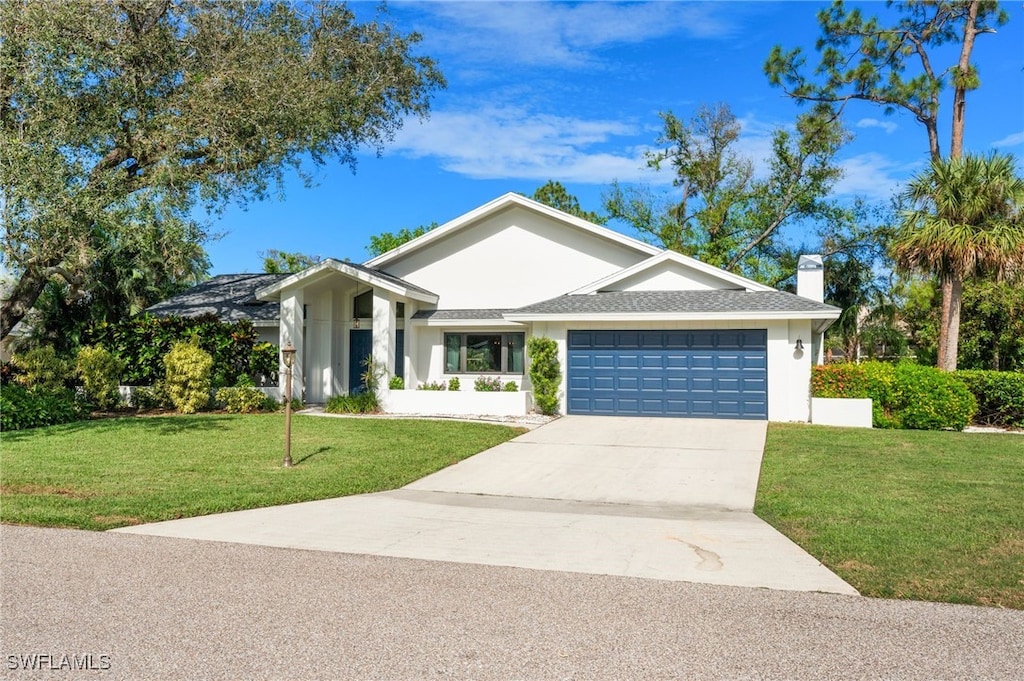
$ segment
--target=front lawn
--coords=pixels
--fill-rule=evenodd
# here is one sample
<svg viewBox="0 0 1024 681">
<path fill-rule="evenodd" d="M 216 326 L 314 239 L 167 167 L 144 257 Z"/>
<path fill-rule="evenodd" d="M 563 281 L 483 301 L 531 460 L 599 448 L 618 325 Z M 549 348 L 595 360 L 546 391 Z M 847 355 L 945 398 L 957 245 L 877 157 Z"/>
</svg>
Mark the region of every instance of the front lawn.
<svg viewBox="0 0 1024 681">
<path fill-rule="evenodd" d="M 866 596 L 964 603 L 1024 609 L 1024 435 L 890 430 L 848 429 L 792 424 L 770 424 L 755 512 L 796 542 Z"/>
<path fill-rule="evenodd" d="M 442 421 L 382 419 L 341 419 L 297 415 L 293 420 L 292 457 L 296 466 L 283 469 L 283 416 L 273 415 L 217 415 L 142 417 L 89 421 L 3 434 L 0 449 L 0 522 L 100 530 L 134 524 L 356 494 L 397 488 L 524 432 L 520 429 L 499 425 Z"/>
</svg>

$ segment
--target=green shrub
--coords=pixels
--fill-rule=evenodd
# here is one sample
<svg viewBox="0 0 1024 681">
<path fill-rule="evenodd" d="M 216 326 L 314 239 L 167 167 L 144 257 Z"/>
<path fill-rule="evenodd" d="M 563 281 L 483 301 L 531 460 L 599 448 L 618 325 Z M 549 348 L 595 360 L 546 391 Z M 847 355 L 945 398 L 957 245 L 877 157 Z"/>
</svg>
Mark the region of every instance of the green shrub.
<svg viewBox="0 0 1024 681">
<path fill-rule="evenodd" d="M 953 374 L 910 362 L 902 362 L 895 367 L 896 383 L 899 399 L 897 406 L 901 427 L 908 429 L 933 430 L 951 429 L 960 431 L 970 423 L 977 410 L 977 402 L 964 383 Z"/>
<path fill-rule="evenodd" d="M 139 386 L 134 388 L 131 398 L 131 404 L 138 409 L 146 410 L 171 408 L 174 406 L 167 393 L 164 382 L 160 381 L 151 386 Z"/>
<path fill-rule="evenodd" d="M 956 376 L 906 361 L 896 365 L 884 362 L 870 361 L 859 364 L 845 363 L 814 367 L 812 371 L 812 397 L 857 398 L 868 397 L 872 398 L 873 426 L 880 428 L 897 428 L 935 430 L 950 429 L 961 430 L 969 423 L 977 405 L 969 390 Z"/>
<path fill-rule="evenodd" d="M 504 385 L 503 390 L 505 392 L 518 392 L 518 384 L 514 381 L 510 381 Z"/>
<path fill-rule="evenodd" d="M 250 386 L 223 387 L 217 390 L 215 399 L 220 404 L 230 413 L 254 413 L 265 408 L 267 396 L 257 388 Z"/>
<path fill-rule="evenodd" d="M 838 364 L 817 365 L 812 368 L 811 387 L 813 397 L 822 398 L 868 398 L 868 384 L 864 370 L 861 365 L 850 363 L 836 363 Z"/>
<path fill-rule="evenodd" d="M 431 382 L 429 383 L 423 383 L 418 386 L 416 390 L 435 391 L 442 391 L 446 390 L 446 386 L 444 382 Z"/>
<path fill-rule="evenodd" d="M 456 377 L 451 377 L 448 381 L 447 387 L 449 391 L 457 391 L 461 390 L 460 378 Z"/>
<path fill-rule="evenodd" d="M 975 419 L 975 423 L 1007 427 L 1024 427 L 1024 372 L 1007 372 L 980 370 L 965 370 L 956 372 L 956 376 L 962 380 L 974 396 L 978 404 L 978 409 Z"/>
<path fill-rule="evenodd" d="M 348 413 L 357 414 L 374 413 L 378 411 L 379 404 L 374 393 L 370 391 L 365 391 L 356 394 L 340 395 L 330 398 L 325 405 L 325 411 L 329 413 Z"/>
<path fill-rule="evenodd" d="M 389 381 L 389 390 L 404 390 L 404 381 L 403 377 L 399 376 L 392 376 Z"/>
<path fill-rule="evenodd" d="M 264 347 L 255 353 L 257 335 L 252 323 L 246 320 L 226 324 L 212 314 L 189 317 L 155 317 L 147 314 L 114 324 L 99 324 L 89 330 L 82 342 L 102 345 L 127 364 L 122 379 L 128 385 L 151 385 L 164 377 L 165 369 L 162 360 L 176 342 L 192 341 L 212 356 L 211 381 L 217 387 L 235 385 L 240 375 L 262 375 L 265 370 L 276 374 L 278 362 L 276 348 L 269 344 L 271 349 Z M 253 367 L 254 358 L 260 366 Z"/>
<path fill-rule="evenodd" d="M 71 368 L 66 360 L 57 355 L 56 350 L 51 346 L 42 346 L 14 355 L 11 360 L 20 373 L 16 378 L 18 382 L 27 387 L 52 392 L 65 388 L 68 381 L 71 377 Z"/>
<path fill-rule="evenodd" d="M 557 414 L 559 405 L 558 394 L 561 381 L 561 369 L 557 354 L 557 342 L 547 337 L 534 336 L 528 340 L 527 345 L 530 362 L 529 374 L 532 384 L 534 404 L 543 414 L 550 415 Z"/>
<path fill-rule="evenodd" d="M 499 377 L 489 377 L 481 376 L 474 380 L 474 390 L 481 392 L 501 392 L 501 382 Z"/>
<path fill-rule="evenodd" d="M 274 344 L 267 342 L 255 344 L 250 355 L 248 376 L 252 378 L 254 382 L 260 385 L 277 385 L 279 368 L 279 348 Z"/>
<path fill-rule="evenodd" d="M 194 413 L 199 410 L 206 408 L 210 401 L 212 360 L 211 355 L 192 343 L 176 342 L 164 358 L 166 373 L 165 387 L 171 402 L 180 413 Z"/>
<path fill-rule="evenodd" d="M 76 372 L 82 381 L 84 393 L 90 401 L 101 409 L 109 409 L 117 405 L 120 401 L 120 396 L 118 390 L 120 375 L 124 368 L 124 362 L 101 346 L 85 346 L 80 348 L 76 356 Z"/>
<path fill-rule="evenodd" d="M 48 389 L 35 388 L 30 389 L 20 385 L 5 385 L 0 388 L 0 431 L 12 431 L 71 422 L 85 418 L 88 412 L 76 399 L 74 391 L 66 388 Z"/>
</svg>

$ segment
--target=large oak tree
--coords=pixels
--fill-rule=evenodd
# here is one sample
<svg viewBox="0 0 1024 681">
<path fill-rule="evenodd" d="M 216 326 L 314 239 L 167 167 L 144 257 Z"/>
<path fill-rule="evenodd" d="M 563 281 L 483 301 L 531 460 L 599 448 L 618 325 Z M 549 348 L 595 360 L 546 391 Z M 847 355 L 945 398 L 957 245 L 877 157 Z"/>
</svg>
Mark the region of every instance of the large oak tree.
<svg viewBox="0 0 1024 681">
<path fill-rule="evenodd" d="M 87 285 L 86 275 L 104 253 L 140 228 L 194 234 L 196 207 L 216 209 L 233 200 L 261 199 L 280 186 L 289 167 L 308 180 L 302 165 L 332 159 L 354 166 L 357 150 L 366 145 L 379 151 L 409 115 L 426 116 L 431 94 L 445 83 L 433 60 L 414 54 L 419 35 L 398 33 L 381 13 L 375 21 L 359 24 L 345 4 L 150 0 L 135 2 L 7 2 L 0 5 L 0 213 L 2 220 L 2 265 L 11 284 L 2 301 L 0 336 L 4 338 L 35 302 L 48 281 L 57 277 L 73 289 Z"/>
</svg>

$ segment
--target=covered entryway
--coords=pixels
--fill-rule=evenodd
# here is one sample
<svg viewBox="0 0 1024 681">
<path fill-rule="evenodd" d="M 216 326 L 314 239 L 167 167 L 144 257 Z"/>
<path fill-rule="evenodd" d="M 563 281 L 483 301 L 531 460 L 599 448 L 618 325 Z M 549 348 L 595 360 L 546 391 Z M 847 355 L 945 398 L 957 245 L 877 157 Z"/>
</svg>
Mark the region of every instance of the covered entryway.
<svg viewBox="0 0 1024 681">
<path fill-rule="evenodd" d="M 763 329 L 743 330 L 575 330 L 568 333 L 567 361 L 568 365 L 567 408 L 569 414 L 696 417 L 767 420 L 767 331 Z"/>
</svg>

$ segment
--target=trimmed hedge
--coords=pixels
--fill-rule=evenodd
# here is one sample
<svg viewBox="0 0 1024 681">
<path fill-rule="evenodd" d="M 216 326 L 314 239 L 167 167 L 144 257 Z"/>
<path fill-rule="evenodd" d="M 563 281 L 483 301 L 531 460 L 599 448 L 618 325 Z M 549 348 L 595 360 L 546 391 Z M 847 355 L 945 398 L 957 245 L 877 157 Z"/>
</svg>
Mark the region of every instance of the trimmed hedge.
<svg viewBox="0 0 1024 681">
<path fill-rule="evenodd" d="M 897 428 L 931 430 L 961 430 L 969 424 L 977 410 L 977 401 L 965 384 L 955 375 L 909 362 L 902 362 L 895 365 L 882 362 L 865 362 L 861 364 L 837 364 L 812 367 L 812 396 L 818 397 L 860 398 L 869 397 L 873 400 L 873 426 L 881 428 Z"/>
<path fill-rule="evenodd" d="M 31 389 L 18 385 L 5 385 L 0 388 L 0 429 L 5 432 L 73 422 L 87 418 L 89 412 L 76 399 L 74 391 L 65 388 L 51 389 Z"/>
<path fill-rule="evenodd" d="M 1006 372 L 983 370 L 964 370 L 956 372 L 956 376 L 963 381 L 978 402 L 978 412 L 974 419 L 976 423 L 995 426 L 1024 428 L 1024 372 Z"/>
</svg>

